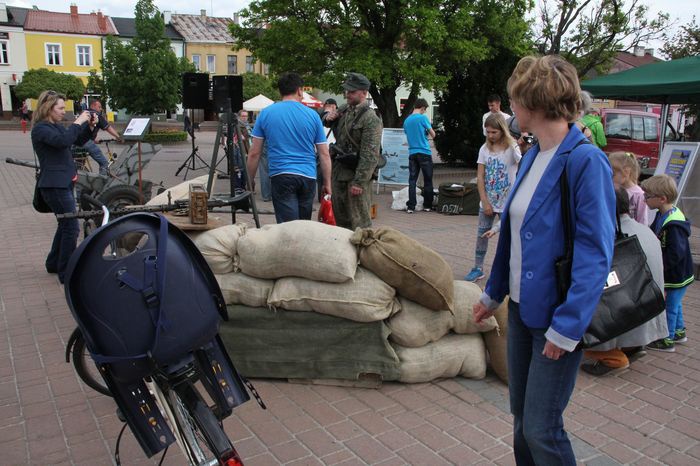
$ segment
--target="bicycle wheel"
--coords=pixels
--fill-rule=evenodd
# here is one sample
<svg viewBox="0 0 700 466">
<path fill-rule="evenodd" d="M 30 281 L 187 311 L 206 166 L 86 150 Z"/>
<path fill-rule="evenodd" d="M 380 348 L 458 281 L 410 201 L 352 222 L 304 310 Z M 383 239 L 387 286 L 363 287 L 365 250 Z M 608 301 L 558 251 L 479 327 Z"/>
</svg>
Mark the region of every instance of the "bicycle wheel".
<svg viewBox="0 0 700 466">
<path fill-rule="evenodd" d="M 87 349 L 85 341 L 79 329 L 75 329 L 77 333 L 74 338 L 71 352 L 73 365 L 76 372 L 83 382 L 95 391 L 107 396 L 112 396 L 103 379 L 98 368 Z"/>
<path fill-rule="evenodd" d="M 202 466 L 207 465 L 242 466 L 239 456 L 209 406 L 205 403 L 200 394 L 191 383 L 188 381 L 180 384 L 175 388 L 169 388 L 163 392 L 165 404 L 167 405 L 167 417 L 171 420 L 172 428 L 183 452 L 191 465 Z"/>
</svg>

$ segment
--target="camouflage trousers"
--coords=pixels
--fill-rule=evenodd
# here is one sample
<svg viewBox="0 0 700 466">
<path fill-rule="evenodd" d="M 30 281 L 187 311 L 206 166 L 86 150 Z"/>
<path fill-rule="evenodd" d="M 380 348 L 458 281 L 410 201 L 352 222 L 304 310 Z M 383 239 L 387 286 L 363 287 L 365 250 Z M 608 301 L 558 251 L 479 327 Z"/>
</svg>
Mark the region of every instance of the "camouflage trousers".
<svg viewBox="0 0 700 466">
<path fill-rule="evenodd" d="M 372 185 L 371 180 L 360 185 L 363 190 L 362 194 L 358 196 L 352 196 L 350 193 L 351 182 L 332 179 L 332 206 L 337 226 L 353 230 L 359 227 L 362 228 L 371 227 L 372 223 L 370 214 L 371 198 L 371 189 Z"/>
</svg>

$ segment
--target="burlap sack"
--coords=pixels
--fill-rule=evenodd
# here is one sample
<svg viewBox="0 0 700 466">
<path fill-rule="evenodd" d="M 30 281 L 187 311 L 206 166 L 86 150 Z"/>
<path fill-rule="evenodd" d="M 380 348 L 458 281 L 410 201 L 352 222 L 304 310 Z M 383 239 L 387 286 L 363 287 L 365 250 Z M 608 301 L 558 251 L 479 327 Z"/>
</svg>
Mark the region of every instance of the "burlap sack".
<svg viewBox="0 0 700 466">
<path fill-rule="evenodd" d="M 250 229 L 239 239 L 237 247 L 240 270 L 248 275 L 260 278 L 275 279 L 286 277 L 300 277 L 318 281 L 340 283 L 354 278 L 358 261 L 356 247 L 349 241 L 353 233 L 346 229 L 313 221 L 297 220 L 275 225 L 267 225 L 259 229 Z"/>
<path fill-rule="evenodd" d="M 508 298 L 506 298 L 496 311 L 494 317 L 498 324 L 497 328 L 489 332 L 483 334 L 484 341 L 489 355 L 489 363 L 496 374 L 504 383 L 508 384 L 507 351 L 508 313 L 507 304 L 508 306 Z"/>
<path fill-rule="evenodd" d="M 496 328 L 497 324 L 496 320 L 493 316 L 483 321 L 479 324 L 474 324 L 473 313 L 473 305 L 477 303 L 482 293 L 481 289 L 476 284 L 460 280 L 455 280 L 454 285 L 455 301 L 453 326 L 452 328 L 455 333 L 462 334 L 471 334 L 491 331 Z"/>
<path fill-rule="evenodd" d="M 453 377 L 460 375 L 466 377 L 479 379 L 485 377 L 486 367 L 486 354 L 483 340 L 480 334 L 464 335 L 449 334 L 441 339 L 419 348 L 407 348 L 396 344 L 392 344 L 400 361 L 400 374 L 399 381 L 407 383 L 418 383 L 427 382 L 439 378 Z"/>
<path fill-rule="evenodd" d="M 319 282 L 301 278 L 292 277 L 282 278 L 276 281 L 268 301 L 269 306 L 282 308 L 288 310 L 305 311 L 312 310 L 320 313 L 344 318 L 359 322 L 372 322 L 386 319 L 400 309 L 398 302 L 394 299 L 395 290 L 372 273 L 358 266 L 354 280 L 338 283 Z"/>
<path fill-rule="evenodd" d="M 399 294 L 432 310 L 453 310 L 454 287 L 452 271 L 444 259 L 435 252 L 393 228 L 383 227 L 375 228 L 357 229 L 351 239 L 352 243 L 360 246 L 360 264 L 373 272 L 383 280 L 394 287 Z"/>
<path fill-rule="evenodd" d="M 168 193 L 170 193 L 170 198 L 171 202 L 178 200 L 189 200 L 189 184 L 202 184 L 206 187 L 208 180 L 208 175 L 203 175 L 196 178 L 189 180 L 167 189 L 151 199 L 146 205 L 163 205 L 168 203 Z M 216 178 L 215 176 L 212 185 L 212 191 L 213 193 Z"/>
<path fill-rule="evenodd" d="M 225 274 L 235 271 L 235 265 L 237 244 L 240 237 L 245 234 L 247 228 L 246 224 L 238 223 L 234 225 L 228 225 L 204 232 L 193 241 L 204 257 L 212 271 L 216 274 Z"/>
<path fill-rule="evenodd" d="M 421 347 L 431 342 L 439 340 L 449 332 L 453 325 L 453 315 L 448 311 L 436 312 L 403 297 L 399 297 L 401 311 L 393 316 L 386 322 L 391 332 L 389 339 L 403 346 L 412 348 Z"/>
<path fill-rule="evenodd" d="M 220 286 L 226 305 L 241 304 L 252 307 L 262 307 L 266 308 L 268 299 L 274 284 L 274 280 L 268 280 L 251 277 L 239 272 L 231 272 L 233 273 L 219 274 L 215 275 L 217 281 Z"/>
</svg>

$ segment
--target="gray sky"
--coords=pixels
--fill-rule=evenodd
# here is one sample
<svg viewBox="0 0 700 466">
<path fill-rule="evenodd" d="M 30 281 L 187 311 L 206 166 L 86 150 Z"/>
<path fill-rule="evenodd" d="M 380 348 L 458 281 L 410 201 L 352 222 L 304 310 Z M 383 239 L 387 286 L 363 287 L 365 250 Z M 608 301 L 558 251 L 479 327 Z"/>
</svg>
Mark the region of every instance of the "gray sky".
<svg viewBox="0 0 700 466">
<path fill-rule="evenodd" d="M 99 9 L 105 14 L 118 17 L 133 17 L 136 0 L 0 0 L 9 5 L 21 6 L 31 8 L 32 4 L 42 9 L 59 12 L 68 12 L 70 3 L 76 3 L 80 13 L 88 13 Z M 250 3 L 250 0 L 204 0 L 196 3 L 191 0 L 156 0 L 155 2 L 160 11 L 169 10 L 175 13 L 190 14 L 198 14 L 201 9 L 207 9 L 207 14 L 224 17 L 232 17 L 233 13 L 243 8 Z M 694 14 L 700 19 L 700 3 L 696 0 L 642 0 L 649 6 L 652 13 L 663 11 L 670 13 L 671 20 L 675 20 L 676 24 L 674 30 L 681 24 L 689 23 Z M 658 49 L 661 44 L 647 44 Z"/>
</svg>

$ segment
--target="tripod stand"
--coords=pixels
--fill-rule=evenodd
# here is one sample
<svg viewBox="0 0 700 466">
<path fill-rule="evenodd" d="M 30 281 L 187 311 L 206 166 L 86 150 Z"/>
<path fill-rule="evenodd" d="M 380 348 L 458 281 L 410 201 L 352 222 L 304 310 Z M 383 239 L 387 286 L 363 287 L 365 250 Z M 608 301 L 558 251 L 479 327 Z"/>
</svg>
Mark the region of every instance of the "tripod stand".
<svg viewBox="0 0 700 466">
<path fill-rule="evenodd" d="M 191 137 L 192 147 L 192 152 L 179 167 L 174 176 L 178 176 L 183 169 L 185 169 L 185 174 L 183 180 L 186 180 L 190 170 L 196 170 L 200 168 L 209 168 L 209 166 L 203 158 L 198 154 L 198 147 L 195 143 L 196 138 L 195 136 L 193 118 L 193 109 L 190 109 L 190 125 L 185 124 L 185 128 Z M 203 165 L 201 167 L 197 167 L 197 160 Z M 185 118 L 189 118 L 186 115 Z"/>
<path fill-rule="evenodd" d="M 247 171 L 247 151 L 244 144 L 237 113 L 232 112 L 230 99 L 227 99 L 228 103 L 228 109 L 226 113 L 226 139 L 225 154 L 228 164 L 228 169 L 230 193 L 231 197 L 237 196 L 241 194 L 247 194 L 247 201 L 252 211 L 256 227 L 260 228 L 258 212 Z M 213 182 L 213 178 L 216 172 L 218 151 L 220 145 L 223 132 L 223 120 L 219 124 L 213 152 L 212 159 L 209 165 L 209 176 L 207 186 L 207 192 L 211 193 Z M 237 146 L 240 156 L 239 166 L 235 160 L 233 143 L 234 139 L 234 130 L 236 135 Z M 231 210 L 232 218 L 232 223 L 236 223 L 236 205 L 233 205 Z M 238 181 L 240 186 L 235 186 Z"/>
</svg>

